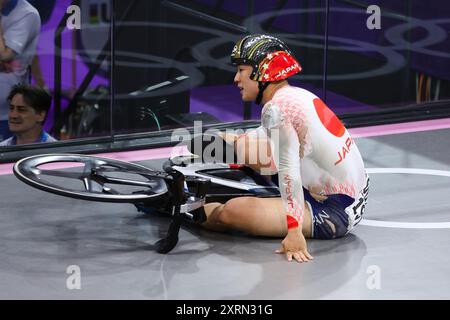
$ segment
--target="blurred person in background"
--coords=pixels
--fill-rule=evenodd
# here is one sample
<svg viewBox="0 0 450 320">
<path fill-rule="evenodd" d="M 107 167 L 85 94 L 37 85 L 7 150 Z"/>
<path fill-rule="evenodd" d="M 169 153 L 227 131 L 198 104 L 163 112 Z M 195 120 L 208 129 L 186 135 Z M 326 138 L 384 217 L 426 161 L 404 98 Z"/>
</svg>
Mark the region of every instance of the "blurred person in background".
<svg viewBox="0 0 450 320">
<path fill-rule="evenodd" d="M 0 0 L 0 103 L 0 141 L 12 135 L 8 128 L 8 111 L 9 105 L 7 98 L 13 86 L 19 83 L 27 83 L 29 80 L 30 67 L 35 56 L 41 24 L 39 13 L 32 5 L 25 0 Z"/>
<path fill-rule="evenodd" d="M 47 113 L 51 105 L 52 98 L 47 91 L 40 87 L 23 84 L 19 84 L 14 86 L 8 96 L 9 107 L 8 118 L 9 129 L 13 134 L 13 136 L 1 142 L 0 146 L 8 146 L 35 143 L 41 143 L 57 141 L 46 132 L 43 128 Z"/>
</svg>

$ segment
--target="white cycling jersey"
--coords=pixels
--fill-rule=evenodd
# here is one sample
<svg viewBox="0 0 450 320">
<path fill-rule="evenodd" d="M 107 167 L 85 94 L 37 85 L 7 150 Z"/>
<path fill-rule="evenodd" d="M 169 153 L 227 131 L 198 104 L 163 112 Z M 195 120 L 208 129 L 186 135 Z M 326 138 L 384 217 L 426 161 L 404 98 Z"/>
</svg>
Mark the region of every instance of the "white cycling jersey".
<svg viewBox="0 0 450 320">
<path fill-rule="evenodd" d="M 358 200 L 367 197 L 363 191 L 368 182 L 362 158 L 358 149 L 349 133 L 334 113 L 314 94 L 304 89 L 290 86 L 285 86 L 276 91 L 272 99 L 265 104 L 262 111 L 262 126 L 270 139 L 273 159 L 279 175 L 279 186 L 284 208 L 287 214 L 296 218 L 298 222 L 302 224 L 305 204 L 302 186 L 312 193 L 325 195 L 340 194 L 348 195 L 355 200 L 353 207 Z M 348 211 L 352 226 L 360 221 L 360 217 L 350 205 Z"/>
</svg>

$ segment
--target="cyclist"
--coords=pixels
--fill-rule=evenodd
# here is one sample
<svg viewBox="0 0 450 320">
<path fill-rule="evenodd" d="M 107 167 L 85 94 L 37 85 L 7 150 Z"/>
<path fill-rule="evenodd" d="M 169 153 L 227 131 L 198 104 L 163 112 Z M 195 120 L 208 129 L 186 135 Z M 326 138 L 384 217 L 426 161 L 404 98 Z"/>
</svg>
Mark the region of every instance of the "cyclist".
<svg viewBox="0 0 450 320">
<path fill-rule="evenodd" d="M 240 230 L 257 236 L 285 237 L 276 253 L 284 253 L 289 261 L 307 262 L 313 259 L 307 248 L 306 238 L 331 239 L 345 236 L 360 222 L 367 201 L 369 182 L 359 150 L 349 133 L 337 117 L 322 100 L 307 90 L 289 85 L 287 79 L 301 71 L 301 67 L 289 48 L 281 40 L 269 35 L 248 35 L 239 40 L 234 47 L 231 56 L 231 61 L 237 68 L 234 81 L 240 91 L 243 101 L 254 101 L 262 106 L 261 126 L 250 134 L 232 135 L 223 135 L 225 140 L 234 144 L 239 160 L 255 169 L 261 169 L 260 161 L 250 163 L 249 160 L 256 151 L 249 147 L 249 140 L 258 139 L 269 143 L 272 162 L 271 168 L 278 173 L 278 180 L 281 198 L 240 197 L 232 199 L 225 203 L 207 203 L 204 208 L 207 219 L 203 224 L 206 228 L 217 230 Z"/>
</svg>

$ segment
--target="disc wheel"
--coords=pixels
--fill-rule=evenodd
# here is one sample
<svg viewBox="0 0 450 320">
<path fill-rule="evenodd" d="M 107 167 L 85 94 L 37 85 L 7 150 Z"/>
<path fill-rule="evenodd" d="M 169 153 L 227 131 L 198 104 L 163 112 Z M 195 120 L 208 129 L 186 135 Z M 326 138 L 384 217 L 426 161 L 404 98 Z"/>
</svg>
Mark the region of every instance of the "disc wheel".
<svg viewBox="0 0 450 320">
<path fill-rule="evenodd" d="M 75 154 L 46 154 L 33 156 L 22 159 L 15 163 L 13 171 L 17 178 L 29 185 L 38 189 L 52 193 L 73 198 L 94 201 L 106 202 L 145 203 L 161 202 L 169 193 L 164 179 L 167 175 L 162 172 L 156 171 L 137 164 L 106 158 Z"/>
</svg>

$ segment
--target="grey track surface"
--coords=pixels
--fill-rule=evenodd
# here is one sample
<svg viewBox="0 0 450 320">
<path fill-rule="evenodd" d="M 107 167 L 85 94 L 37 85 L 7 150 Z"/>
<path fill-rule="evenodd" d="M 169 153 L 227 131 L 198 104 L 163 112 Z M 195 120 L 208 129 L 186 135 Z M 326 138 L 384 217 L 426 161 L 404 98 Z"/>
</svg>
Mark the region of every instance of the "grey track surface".
<svg viewBox="0 0 450 320">
<path fill-rule="evenodd" d="M 164 235 L 169 221 L 166 217 L 141 215 L 132 205 L 89 202 L 61 197 L 31 188 L 11 175 L 0 176 L 2 192 L 0 204 L 0 299 L 296 299 L 450 299 L 450 229 L 393 228 L 358 225 L 350 235 L 341 239 L 325 241 L 309 240 L 309 249 L 316 259 L 308 264 L 287 263 L 282 255 L 273 254 L 281 239 L 256 238 L 236 233 L 227 234 L 211 232 L 186 224 L 180 232 L 180 242 L 170 254 L 162 255 L 154 252 L 154 243 Z M 450 222 L 450 178 L 413 174 L 372 174 L 370 194 L 365 219 L 401 222 Z M 367 168 L 393 167 L 450 170 L 449 130 L 432 131 L 356 139 L 358 147 L 363 155 Z M 78 265 L 81 271 L 81 290 L 68 290 L 65 283 L 70 275 L 66 272 L 69 265 Z M 142 163 L 154 168 L 160 168 L 162 161 L 147 161 Z M 379 288 L 373 288 L 374 280 L 379 275 Z"/>
</svg>

